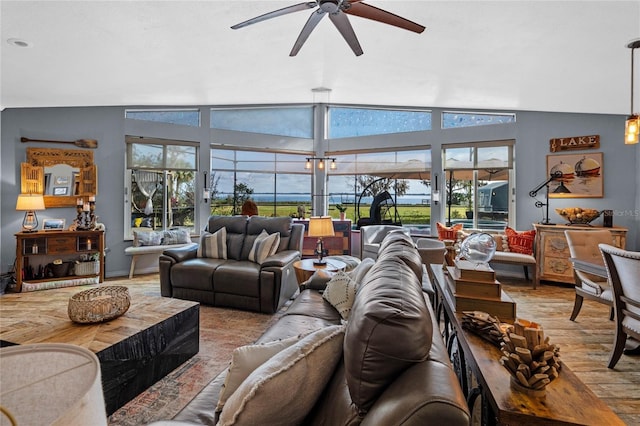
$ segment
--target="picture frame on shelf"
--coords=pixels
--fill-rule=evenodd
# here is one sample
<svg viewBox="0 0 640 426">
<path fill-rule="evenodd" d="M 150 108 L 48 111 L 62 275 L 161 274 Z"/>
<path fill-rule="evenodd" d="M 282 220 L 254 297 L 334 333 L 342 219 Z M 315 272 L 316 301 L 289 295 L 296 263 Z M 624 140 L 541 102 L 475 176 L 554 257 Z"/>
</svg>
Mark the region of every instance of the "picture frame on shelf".
<svg viewBox="0 0 640 426">
<path fill-rule="evenodd" d="M 547 177 L 558 171 L 562 172 L 562 177 L 554 178 L 549 184 L 549 198 L 602 198 L 604 195 L 604 175 L 603 152 L 586 152 L 588 153 L 565 154 L 547 155 Z"/>
<path fill-rule="evenodd" d="M 54 187 L 53 190 L 53 194 L 51 195 L 58 196 L 63 196 L 68 195 L 68 187 Z"/>
<path fill-rule="evenodd" d="M 57 218 L 53 219 L 49 218 L 50 219 L 44 219 L 42 222 L 42 230 L 45 231 L 61 231 L 65 229 L 65 226 L 66 220 Z"/>
</svg>

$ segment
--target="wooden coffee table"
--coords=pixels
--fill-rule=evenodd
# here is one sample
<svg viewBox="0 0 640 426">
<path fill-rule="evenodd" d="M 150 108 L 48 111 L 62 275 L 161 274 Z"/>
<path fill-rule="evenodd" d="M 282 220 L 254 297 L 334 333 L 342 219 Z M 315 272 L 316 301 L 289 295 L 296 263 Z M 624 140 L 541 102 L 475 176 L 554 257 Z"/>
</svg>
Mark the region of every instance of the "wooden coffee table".
<svg viewBox="0 0 640 426">
<path fill-rule="evenodd" d="M 320 265 L 315 265 L 314 263 L 317 259 L 305 259 L 294 262 L 293 265 L 298 283 L 299 284 L 303 283 L 311 277 L 316 270 L 325 270 L 331 272 L 337 272 L 346 268 L 346 263 L 335 259 L 325 259 L 326 263 L 324 266 Z"/>
<path fill-rule="evenodd" d="M 78 324 L 71 321 L 67 315 L 68 300 L 70 296 L 89 287 L 84 286 L 39 291 L 35 292 L 4 294 L 0 300 L 0 346 L 40 343 L 66 343 L 82 346 L 94 352 L 100 361 L 104 396 L 107 413 L 109 415 L 193 356 L 199 352 L 199 303 L 164 297 L 132 294 L 130 308 L 125 314 L 108 322 L 97 324 Z"/>
<path fill-rule="evenodd" d="M 471 409 L 476 396 L 482 397 L 482 424 L 563 425 L 582 425 L 586 424 L 601 425 L 623 425 L 622 420 L 582 382 L 576 376 L 564 363 L 558 378 L 549 384 L 544 397 L 533 397 L 511 389 L 509 372 L 500 363 L 501 352 L 499 348 L 476 335 L 462 328 L 462 312 L 455 312 L 451 294 L 446 289 L 446 278 L 441 265 L 429 265 L 433 273 L 439 312 L 444 314 L 445 328 L 443 332 L 454 366 L 457 371 L 463 390 L 467 394 Z M 477 382 L 477 386 L 472 386 L 467 379 L 469 370 Z"/>
</svg>

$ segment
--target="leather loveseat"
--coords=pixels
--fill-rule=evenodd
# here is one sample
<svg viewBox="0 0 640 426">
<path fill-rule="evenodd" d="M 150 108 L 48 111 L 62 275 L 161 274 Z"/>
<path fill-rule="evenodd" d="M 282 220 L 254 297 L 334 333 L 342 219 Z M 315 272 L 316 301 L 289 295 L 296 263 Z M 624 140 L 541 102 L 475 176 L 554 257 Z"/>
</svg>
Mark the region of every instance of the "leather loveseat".
<svg viewBox="0 0 640 426">
<path fill-rule="evenodd" d="M 421 259 L 410 238 L 405 235 L 392 232 L 382 241 L 377 261 L 363 261 L 349 276 L 360 281 L 344 330 L 344 340 L 339 343 L 335 364 L 324 358 L 317 363 L 307 360 L 307 370 L 326 373 L 326 383 L 311 402 L 306 401 L 308 381 L 291 378 L 287 385 L 286 375 L 295 368 L 288 364 L 280 370 L 285 376 L 282 391 L 258 388 L 247 393 L 241 409 L 232 422 L 224 421 L 232 400 L 253 377 L 267 370 L 266 380 L 274 376 L 272 363 L 280 361 L 285 348 L 248 376 L 227 401 L 221 413 L 216 413 L 216 404 L 229 370 L 224 371 L 210 382 L 173 420 L 161 424 L 224 424 L 248 424 L 252 422 L 245 417 L 252 408 L 259 424 L 354 425 L 425 425 L 429 424 L 468 425 L 470 417 L 466 402 L 451 364 L 427 297 L 421 290 L 422 268 Z M 326 300 L 316 286 L 306 286 L 287 309 L 279 320 L 263 334 L 255 346 L 269 345 L 309 333 L 306 337 L 336 327 L 344 321 L 334 305 Z M 291 420 L 290 413 L 304 403 L 310 404 L 311 408 L 295 421 Z M 262 391 L 262 405 L 252 399 L 260 397 Z M 368 271 L 360 268 L 369 266 Z M 300 386 L 305 388 L 297 393 Z"/>
<path fill-rule="evenodd" d="M 301 250 L 304 231 L 304 225 L 292 224 L 292 219 L 287 217 L 235 216 L 210 216 L 205 236 L 218 236 L 223 230 L 226 235 L 213 255 L 207 255 L 203 248 L 203 236 L 199 245 L 165 250 L 159 260 L 161 295 L 200 302 L 209 305 L 235 308 L 273 314 L 294 294 L 298 287 L 293 267 L 293 263 L 301 258 Z M 278 233 L 279 241 L 275 253 L 256 263 L 253 250 L 255 241 L 265 230 L 268 235 Z"/>
</svg>

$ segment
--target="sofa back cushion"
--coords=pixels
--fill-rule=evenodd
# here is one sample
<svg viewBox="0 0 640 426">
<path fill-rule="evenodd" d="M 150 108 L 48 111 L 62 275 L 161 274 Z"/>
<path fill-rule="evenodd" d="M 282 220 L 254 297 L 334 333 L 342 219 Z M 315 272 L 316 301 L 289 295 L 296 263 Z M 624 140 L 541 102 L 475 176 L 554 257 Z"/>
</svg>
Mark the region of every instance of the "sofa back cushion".
<svg viewBox="0 0 640 426">
<path fill-rule="evenodd" d="M 388 385 L 394 381 L 396 377 L 413 364 L 427 359 L 432 341 L 433 326 L 421 287 L 421 282 L 413 271 L 401 258 L 380 253 L 380 257 L 367 274 L 365 282 L 361 283 L 347 325 L 344 344 L 345 375 L 352 401 L 361 412 L 366 412 Z M 400 252 L 414 250 L 419 263 L 420 259 L 415 248 L 408 247 L 399 241 L 388 246 L 385 250 L 396 250 Z"/>
<path fill-rule="evenodd" d="M 240 260 L 247 227 L 247 218 L 244 216 L 210 216 L 207 229 L 209 233 L 214 233 L 222 228 L 226 228 L 227 240 L 227 259 Z M 247 259 L 246 255 L 243 259 Z M 249 246 L 249 251 L 251 247 Z"/>
<path fill-rule="evenodd" d="M 252 216 L 248 218 L 247 225 L 247 233 L 242 251 L 241 258 L 243 260 L 247 260 L 256 238 L 261 234 L 263 230 L 270 234 L 279 233 L 280 237 L 280 241 L 276 253 L 288 249 L 291 233 L 292 219 L 289 217 L 274 217 Z"/>
<path fill-rule="evenodd" d="M 411 237 L 401 232 L 395 231 L 388 234 L 382 242 L 379 249 L 378 258 L 395 258 L 404 262 L 414 273 L 419 280 L 421 280 L 423 275 L 422 268 L 422 260 Z"/>
</svg>

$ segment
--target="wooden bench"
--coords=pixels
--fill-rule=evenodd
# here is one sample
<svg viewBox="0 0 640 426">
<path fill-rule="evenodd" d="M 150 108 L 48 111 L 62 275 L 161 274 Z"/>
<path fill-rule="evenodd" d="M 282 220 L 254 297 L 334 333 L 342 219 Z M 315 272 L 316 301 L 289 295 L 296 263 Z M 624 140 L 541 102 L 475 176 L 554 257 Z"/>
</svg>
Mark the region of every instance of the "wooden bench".
<svg viewBox="0 0 640 426">
<path fill-rule="evenodd" d="M 182 243 L 184 244 L 163 245 L 145 246 L 133 247 L 133 246 L 125 248 L 125 255 L 132 256 L 129 275 L 129 278 L 133 278 L 135 269 L 136 262 L 138 257 L 142 255 L 157 254 L 158 256 L 166 249 L 182 247 L 192 245 L 197 245 L 197 243 Z"/>
</svg>

